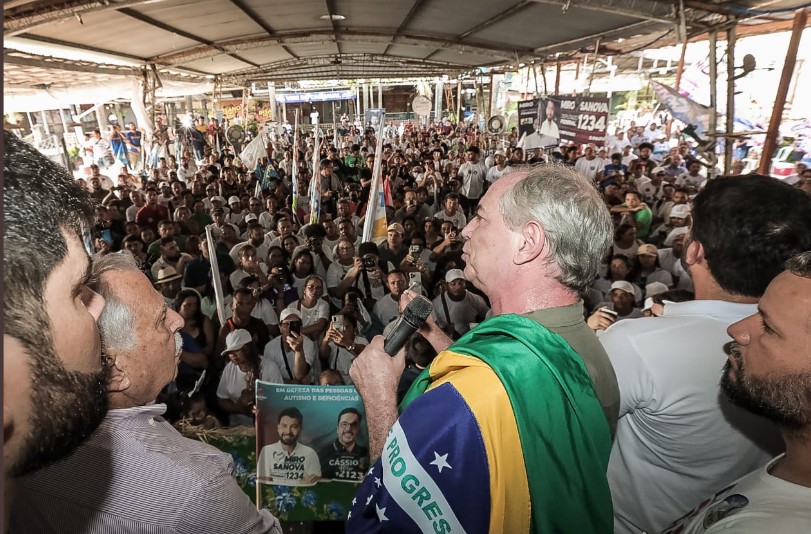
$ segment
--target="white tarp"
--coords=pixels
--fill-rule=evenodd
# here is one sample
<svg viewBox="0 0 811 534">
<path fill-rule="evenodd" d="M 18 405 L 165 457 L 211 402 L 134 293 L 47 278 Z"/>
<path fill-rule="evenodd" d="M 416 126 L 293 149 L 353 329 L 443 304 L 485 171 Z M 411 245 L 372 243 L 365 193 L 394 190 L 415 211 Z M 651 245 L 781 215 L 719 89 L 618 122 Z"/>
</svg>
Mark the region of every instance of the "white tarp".
<svg viewBox="0 0 811 534">
<path fill-rule="evenodd" d="M 68 87 L 59 87 L 51 86 L 47 89 L 32 89 L 24 91 L 6 89 L 3 96 L 5 112 L 32 112 L 67 108 L 71 105 L 88 104 L 95 104 L 123 98 L 130 100 L 143 98 L 136 88 L 140 83 L 141 78 L 133 76 L 122 76 L 119 80 L 98 84 L 75 85 Z M 156 92 L 156 98 L 182 97 L 213 92 L 214 85 L 213 81 L 201 83 L 181 82 L 161 79 L 163 87 L 159 87 Z"/>
</svg>

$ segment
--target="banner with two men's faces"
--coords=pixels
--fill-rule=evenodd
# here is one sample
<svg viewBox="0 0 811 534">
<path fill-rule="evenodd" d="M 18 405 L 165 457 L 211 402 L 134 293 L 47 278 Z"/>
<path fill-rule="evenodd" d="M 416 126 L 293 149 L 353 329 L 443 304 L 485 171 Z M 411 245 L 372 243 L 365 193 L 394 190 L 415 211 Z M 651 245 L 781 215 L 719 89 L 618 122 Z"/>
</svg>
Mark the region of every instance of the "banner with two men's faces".
<svg viewBox="0 0 811 534">
<path fill-rule="evenodd" d="M 256 381 L 256 449 L 257 469 L 256 476 L 257 506 L 265 507 L 282 520 L 306 521 L 323 520 L 344 520 L 357 487 L 370 468 L 368 434 L 362 400 L 353 386 L 314 386 L 274 384 Z"/>
</svg>

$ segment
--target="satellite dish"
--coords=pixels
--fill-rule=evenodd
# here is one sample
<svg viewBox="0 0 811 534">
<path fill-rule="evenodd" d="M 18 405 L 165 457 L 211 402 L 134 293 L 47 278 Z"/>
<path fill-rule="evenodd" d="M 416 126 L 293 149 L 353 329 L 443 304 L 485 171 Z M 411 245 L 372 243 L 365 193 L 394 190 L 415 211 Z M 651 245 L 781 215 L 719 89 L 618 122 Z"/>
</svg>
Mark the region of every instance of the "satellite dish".
<svg viewBox="0 0 811 534">
<path fill-rule="evenodd" d="M 237 155 L 241 152 L 241 147 L 242 143 L 245 139 L 246 135 L 244 130 L 241 126 L 237 125 L 233 125 L 228 127 L 225 133 L 227 141 L 233 146 L 234 150 Z"/>
<path fill-rule="evenodd" d="M 505 129 L 506 125 L 506 119 L 501 115 L 497 115 L 490 117 L 487 123 L 487 129 L 490 134 L 497 135 L 503 133 Z"/>
</svg>

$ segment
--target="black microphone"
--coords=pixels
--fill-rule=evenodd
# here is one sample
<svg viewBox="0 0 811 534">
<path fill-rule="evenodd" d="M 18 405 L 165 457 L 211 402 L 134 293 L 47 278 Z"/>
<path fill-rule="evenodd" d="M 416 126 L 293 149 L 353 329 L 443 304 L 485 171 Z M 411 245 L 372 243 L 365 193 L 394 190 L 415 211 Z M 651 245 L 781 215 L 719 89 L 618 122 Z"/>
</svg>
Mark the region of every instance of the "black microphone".
<svg viewBox="0 0 811 534">
<path fill-rule="evenodd" d="M 384 341 L 384 351 L 391 356 L 395 356 L 419 328 L 423 326 L 434 308 L 432 302 L 423 296 L 418 295 L 407 305 L 397 322 Z"/>
</svg>

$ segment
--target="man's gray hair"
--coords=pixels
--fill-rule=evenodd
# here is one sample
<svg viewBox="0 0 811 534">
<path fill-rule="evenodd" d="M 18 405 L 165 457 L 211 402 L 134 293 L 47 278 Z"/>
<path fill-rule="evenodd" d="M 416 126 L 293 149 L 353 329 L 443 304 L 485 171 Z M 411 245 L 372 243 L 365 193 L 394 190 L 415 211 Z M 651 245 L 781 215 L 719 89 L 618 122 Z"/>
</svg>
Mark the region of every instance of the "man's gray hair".
<svg viewBox="0 0 811 534">
<path fill-rule="evenodd" d="M 811 251 L 806 251 L 795 254 L 787 261 L 785 265 L 788 271 L 797 276 L 807 278 L 811 278 Z"/>
<path fill-rule="evenodd" d="M 608 210 L 598 192 L 588 179 L 577 172 L 560 164 L 548 164 L 527 169 L 529 174 L 504 193 L 499 202 L 500 211 L 508 228 L 516 232 L 531 220 L 537 221 L 544 230 L 547 244 L 550 250 L 548 261 L 558 267 L 559 273 L 555 278 L 564 285 L 574 290 L 582 290 L 591 284 L 598 273 L 602 259 L 613 241 L 613 224 Z"/>
<path fill-rule="evenodd" d="M 111 349 L 122 351 L 128 351 L 133 350 L 137 342 L 137 334 L 134 328 L 134 315 L 132 309 L 118 298 L 114 288 L 101 278 L 103 274 L 113 271 L 133 271 L 140 272 L 136 260 L 130 253 L 111 253 L 94 260 L 92 268 L 92 274 L 89 287 L 103 297 L 106 302 L 105 306 L 99 318 L 98 323 L 103 351 L 107 352 Z"/>
</svg>

